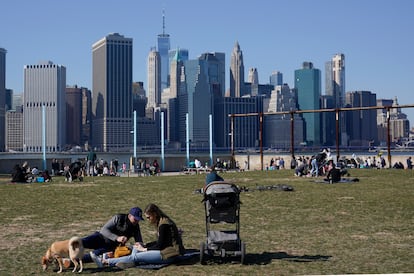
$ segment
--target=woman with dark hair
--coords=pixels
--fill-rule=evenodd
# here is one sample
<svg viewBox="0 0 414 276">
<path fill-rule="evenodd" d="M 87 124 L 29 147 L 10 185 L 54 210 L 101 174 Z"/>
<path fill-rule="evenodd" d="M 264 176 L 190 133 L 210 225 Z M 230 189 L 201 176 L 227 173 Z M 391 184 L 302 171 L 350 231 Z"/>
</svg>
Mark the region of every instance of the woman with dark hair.
<svg viewBox="0 0 414 276">
<path fill-rule="evenodd" d="M 156 204 L 149 204 L 145 209 L 144 214 L 150 223 L 157 228 L 157 235 L 158 239 L 155 241 L 145 245 L 139 244 L 134 245 L 133 249 L 130 255 L 117 258 L 111 258 L 102 260 L 103 263 L 111 266 L 115 266 L 122 268 L 132 267 L 139 264 L 167 264 L 173 262 L 176 257 L 184 254 L 184 248 L 180 234 L 176 225 Z"/>
</svg>

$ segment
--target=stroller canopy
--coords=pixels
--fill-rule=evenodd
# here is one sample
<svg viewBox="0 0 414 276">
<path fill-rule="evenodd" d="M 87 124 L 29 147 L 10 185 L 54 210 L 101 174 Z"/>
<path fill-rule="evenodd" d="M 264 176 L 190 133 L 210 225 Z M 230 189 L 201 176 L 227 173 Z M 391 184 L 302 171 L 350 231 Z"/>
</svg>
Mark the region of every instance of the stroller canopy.
<svg viewBox="0 0 414 276">
<path fill-rule="evenodd" d="M 235 184 L 223 181 L 215 181 L 213 182 L 212 182 L 205 187 L 204 194 L 206 195 L 219 194 L 223 194 L 234 193 L 238 194 L 240 193 L 239 189 Z"/>
</svg>

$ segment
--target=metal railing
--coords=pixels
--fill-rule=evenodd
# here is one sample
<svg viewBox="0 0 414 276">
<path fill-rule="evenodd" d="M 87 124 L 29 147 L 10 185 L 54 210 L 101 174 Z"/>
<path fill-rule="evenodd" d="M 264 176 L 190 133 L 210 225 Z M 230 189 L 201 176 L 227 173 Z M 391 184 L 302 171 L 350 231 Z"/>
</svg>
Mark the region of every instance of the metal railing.
<svg viewBox="0 0 414 276">
<path fill-rule="evenodd" d="M 230 131 L 231 131 L 230 137 L 232 165 L 235 161 L 234 134 L 234 118 L 239 117 L 259 116 L 259 142 L 260 154 L 261 170 L 263 170 L 263 117 L 269 115 L 285 115 L 290 114 L 290 134 L 290 151 L 292 158 L 294 155 L 294 114 L 314 113 L 335 112 L 335 122 L 336 144 L 336 157 L 338 162 L 340 155 L 339 134 L 340 136 L 339 125 L 340 112 L 352 111 L 386 109 L 387 127 L 387 153 L 388 163 L 391 168 L 391 149 L 390 120 L 390 110 L 398 108 L 413 108 L 414 104 L 410 104 L 408 105 L 398 105 L 394 106 L 390 105 L 386 106 L 353 107 L 345 108 L 332 108 L 328 109 L 306 110 L 301 110 L 278 112 L 269 112 L 237 114 L 229 114 L 231 121 Z"/>
</svg>

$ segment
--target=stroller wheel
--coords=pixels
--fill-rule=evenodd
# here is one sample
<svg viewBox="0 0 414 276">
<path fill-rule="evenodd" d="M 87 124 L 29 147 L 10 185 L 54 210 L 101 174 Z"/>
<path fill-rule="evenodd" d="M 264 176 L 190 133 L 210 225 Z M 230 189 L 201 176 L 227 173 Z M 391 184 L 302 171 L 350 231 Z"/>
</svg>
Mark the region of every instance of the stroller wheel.
<svg viewBox="0 0 414 276">
<path fill-rule="evenodd" d="M 245 260 L 246 248 L 246 244 L 243 242 L 241 242 L 241 264 L 245 264 Z"/>
<path fill-rule="evenodd" d="M 205 258 L 206 258 L 205 254 L 206 246 L 204 242 L 201 242 L 200 245 L 200 262 L 202 265 L 206 264 L 206 262 Z"/>
</svg>

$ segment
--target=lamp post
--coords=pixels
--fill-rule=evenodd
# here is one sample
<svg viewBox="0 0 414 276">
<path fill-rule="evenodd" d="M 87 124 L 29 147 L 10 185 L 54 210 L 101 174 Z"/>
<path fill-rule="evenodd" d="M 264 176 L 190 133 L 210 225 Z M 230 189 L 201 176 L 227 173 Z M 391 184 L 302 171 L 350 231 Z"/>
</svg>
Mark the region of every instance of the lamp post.
<svg viewBox="0 0 414 276">
<path fill-rule="evenodd" d="M 46 117 L 45 110 L 45 106 L 43 103 L 42 108 L 42 143 L 43 161 L 43 171 L 47 170 L 46 169 Z"/>
<path fill-rule="evenodd" d="M 210 165 L 214 164 L 213 163 L 213 157 L 212 142 L 213 138 L 212 140 L 212 116 L 210 113 L 209 118 L 209 140 L 210 156 Z"/>
<path fill-rule="evenodd" d="M 190 114 L 186 113 L 186 158 L 187 162 L 186 166 L 190 165 L 189 164 L 189 142 L 190 144 L 189 137 L 189 115 Z"/>
<path fill-rule="evenodd" d="M 165 169 L 165 165 L 164 148 L 164 112 L 161 112 L 161 167 L 163 172 Z"/>
</svg>

